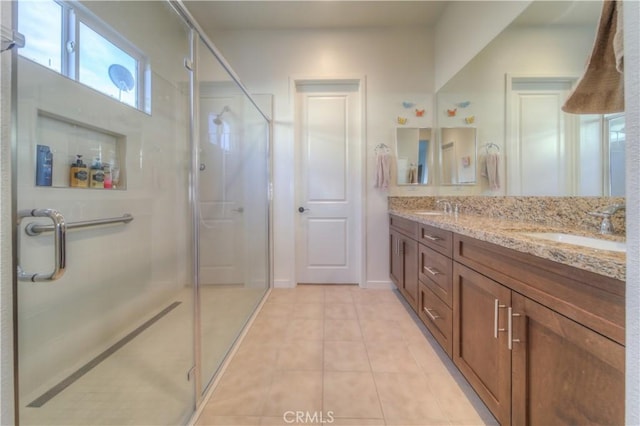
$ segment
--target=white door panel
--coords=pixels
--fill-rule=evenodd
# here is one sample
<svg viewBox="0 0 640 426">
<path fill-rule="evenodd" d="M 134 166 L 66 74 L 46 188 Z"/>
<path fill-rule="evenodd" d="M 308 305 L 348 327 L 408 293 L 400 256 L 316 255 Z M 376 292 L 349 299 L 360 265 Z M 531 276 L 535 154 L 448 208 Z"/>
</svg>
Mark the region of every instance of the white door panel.
<svg viewBox="0 0 640 426">
<path fill-rule="evenodd" d="M 311 89 L 298 85 L 296 98 L 297 118 L 297 191 L 298 206 L 306 210 L 298 213 L 298 223 L 296 235 L 296 279 L 298 283 L 359 283 L 360 256 L 358 216 L 361 197 L 361 122 L 359 84 L 336 86 L 327 85 L 324 90 L 315 83 Z"/>
<path fill-rule="evenodd" d="M 570 154 L 572 146 L 577 138 L 575 124 L 572 118 L 562 111 L 561 108 L 571 88 L 571 80 L 540 78 L 524 78 L 520 81 L 514 78 L 509 89 L 509 105 L 507 109 L 507 123 L 509 147 L 507 161 L 507 189 L 509 195 L 535 196 L 539 195 L 556 196 L 564 196 L 572 194 L 575 183 L 573 159 Z"/>
<path fill-rule="evenodd" d="M 308 246 L 307 251 L 308 257 L 307 268 L 315 268 L 340 267 L 344 268 L 348 267 L 347 246 L 348 246 L 347 233 L 347 218 L 311 218 L 307 220 L 307 230 Z"/>
</svg>

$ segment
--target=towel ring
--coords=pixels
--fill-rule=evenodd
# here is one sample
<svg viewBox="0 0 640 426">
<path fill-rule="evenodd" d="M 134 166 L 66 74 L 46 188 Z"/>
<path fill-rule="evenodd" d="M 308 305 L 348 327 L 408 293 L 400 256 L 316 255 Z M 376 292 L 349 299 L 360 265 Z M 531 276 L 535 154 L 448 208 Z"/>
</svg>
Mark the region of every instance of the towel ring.
<svg viewBox="0 0 640 426">
<path fill-rule="evenodd" d="M 390 149 L 386 144 L 382 143 L 379 143 L 375 148 L 375 153 L 378 154 L 386 154 L 390 153 Z"/>
<path fill-rule="evenodd" d="M 491 148 L 495 148 L 498 152 L 500 152 L 500 148 L 497 144 L 493 143 L 489 143 L 485 145 L 485 149 L 487 154 L 489 154 Z"/>
</svg>

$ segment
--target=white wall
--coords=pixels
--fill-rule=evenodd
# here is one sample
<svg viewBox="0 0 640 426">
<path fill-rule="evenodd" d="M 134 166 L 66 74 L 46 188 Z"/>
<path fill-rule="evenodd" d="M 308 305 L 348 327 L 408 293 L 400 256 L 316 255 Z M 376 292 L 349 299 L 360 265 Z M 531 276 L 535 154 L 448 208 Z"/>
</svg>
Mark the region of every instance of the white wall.
<svg viewBox="0 0 640 426">
<path fill-rule="evenodd" d="M 13 273 L 12 236 L 12 221 L 10 220 L 12 207 L 11 200 L 11 144 L 10 135 L 11 117 L 10 113 L 11 105 L 10 93 L 11 53 L 5 52 L 0 54 L 0 90 L 2 94 L 0 98 L 0 219 L 0 242 L 0 300 L 0 425 L 14 425 L 13 358 L 13 338 L 12 279 Z M 11 16 L 12 2 L 0 1 L 0 25 L 4 28 L 11 28 Z"/>
<path fill-rule="evenodd" d="M 373 162 L 375 145 L 382 142 L 393 147 L 398 115 L 411 115 L 402 106 L 402 101 L 409 101 L 426 110 L 424 118 L 410 117 L 407 126 L 431 127 L 433 114 L 432 101 L 433 61 L 431 32 L 424 29 L 372 29 L 345 31 L 333 30 L 283 31 L 232 31 L 215 33 L 210 35 L 219 49 L 252 93 L 270 93 L 274 95 L 274 129 L 273 142 L 274 164 L 274 207 L 275 285 L 280 286 L 294 285 L 294 226 L 296 215 L 294 171 L 293 110 L 290 79 L 298 77 L 341 77 L 366 76 L 366 235 L 366 285 L 390 285 L 388 273 L 387 208 L 386 193 L 373 188 Z"/>
<path fill-rule="evenodd" d="M 438 90 L 461 69 L 495 37 L 529 6 L 532 1 L 455 1 L 449 3 L 438 20 L 435 30 L 435 81 L 434 90 Z"/>
<path fill-rule="evenodd" d="M 626 214 L 627 242 L 628 246 L 627 257 L 626 322 L 626 418 L 625 423 L 629 425 L 640 425 L 640 312 L 638 308 L 640 304 L 640 2 L 629 1 L 624 3 L 625 75 L 625 94 L 626 138 L 631 143 L 626 143 L 626 183 L 627 205 Z"/>
</svg>

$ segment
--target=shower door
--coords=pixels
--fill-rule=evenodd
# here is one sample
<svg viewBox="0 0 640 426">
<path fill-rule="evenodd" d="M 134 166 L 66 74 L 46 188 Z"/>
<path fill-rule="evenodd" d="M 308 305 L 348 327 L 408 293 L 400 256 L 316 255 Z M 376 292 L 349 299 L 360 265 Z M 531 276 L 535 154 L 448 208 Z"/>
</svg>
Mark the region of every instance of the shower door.
<svg viewBox="0 0 640 426">
<path fill-rule="evenodd" d="M 196 101 L 198 113 L 199 141 L 197 186 L 199 259 L 198 282 L 201 353 L 201 392 L 205 391 L 225 357 L 269 287 L 269 195 L 269 123 L 253 103 L 258 102 L 270 114 L 271 97 L 262 95 L 250 98 L 229 73 L 209 43 L 200 38 L 197 47 L 197 80 Z"/>
<path fill-rule="evenodd" d="M 195 407 L 194 385 L 189 374 L 194 364 L 192 248 L 189 194 L 190 149 L 189 140 L 189 73 L 184 62 L 190 55 L 190 29 L 166 2 L 113 2 L 59 3 L 47 0 L 37 2 L 19 0 L 17 29 L 25 35 L 26 47 L 17 52 L 17 122 L 17 209 L 22 219 L 17 229 L 18 251 L 21 279 L 17 282 L 19 415 L 21 425 L 76 424 L 185 424 Z M 50 41 L 65 40 L 62 46 Z"/>
</svg>

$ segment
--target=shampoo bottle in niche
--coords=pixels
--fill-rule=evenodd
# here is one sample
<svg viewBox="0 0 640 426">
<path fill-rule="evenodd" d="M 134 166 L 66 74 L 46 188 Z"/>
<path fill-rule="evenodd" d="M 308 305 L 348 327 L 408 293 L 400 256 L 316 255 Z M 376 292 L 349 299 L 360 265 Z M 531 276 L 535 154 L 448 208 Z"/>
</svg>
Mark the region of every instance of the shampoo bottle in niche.
<svg viewBox="0 0 640 426">
<path fill-rule="evenodd" d="M 70 187 L 88 188 L 89 176 L 87 166 L 83 163 L 82 159 L 82 155 L 76 155 L 76 158 L 74 162 L 71 166 L 70 173 Z"/>
<path fill-rule="evenodd" d="M 104 163 L 103 167 L 104 177 L 104 188 L 107 189 L 112 189 L 113 187 L 112 177 L 111 166 L 109 163 Z"/>
<path fill-rule="evenodd" d="M 52 186 L 52 169 L 53 155 L 48 146 L 42 145 L 37 145 L 36 177 L 36 186 Z"/>
<path fill-rule="evenodd" d="M 104 188 L 104 173 L 101 162 L 99 158 L 95 158 L 91 166 L 89 173 L 89 188 Z"/>
</svg>

